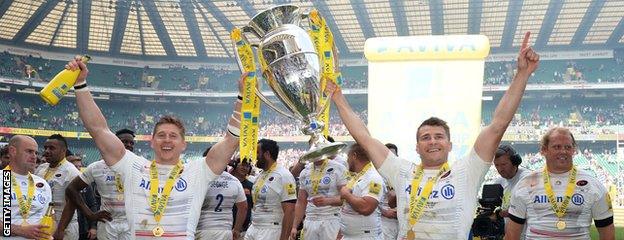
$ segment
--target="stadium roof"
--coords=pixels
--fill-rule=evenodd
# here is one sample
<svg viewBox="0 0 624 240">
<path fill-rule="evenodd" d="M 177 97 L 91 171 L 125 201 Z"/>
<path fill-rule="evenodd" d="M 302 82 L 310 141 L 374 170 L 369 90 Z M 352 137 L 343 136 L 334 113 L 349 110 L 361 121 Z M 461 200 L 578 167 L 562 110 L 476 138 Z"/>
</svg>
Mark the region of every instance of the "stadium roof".
<svg viewBox="0 0 624 240">
<path fill-rule="evenodd" d="M 272 5 L 292 3 L 304 7 L 313 7 L 319 9 L 329 22 L 335 36 L 337 45 L 342 57 L 361 58 L 365 39 L 373 37 L 388 36 L 457 34 L 483 34 L 489 37 L 493 52 L 514 52 L 526 30 L 533 32 L 532 39 L 536 48 L 552 50 L 609 49 L 624 47 L 624 1 L 618 0 L 450 0 L 392 1 L 376 0 L 340 0 L 322 1 L 300 0 L 137 0 L 5 0 L 0 3 L 0 43 L 17 46 L 61 52 L 80 53 L 135 59 L 198 60 L 231 61 L 232 51 L 228 33 L 233 27 L 245 25 L 254 14 Z"/>
</svg>

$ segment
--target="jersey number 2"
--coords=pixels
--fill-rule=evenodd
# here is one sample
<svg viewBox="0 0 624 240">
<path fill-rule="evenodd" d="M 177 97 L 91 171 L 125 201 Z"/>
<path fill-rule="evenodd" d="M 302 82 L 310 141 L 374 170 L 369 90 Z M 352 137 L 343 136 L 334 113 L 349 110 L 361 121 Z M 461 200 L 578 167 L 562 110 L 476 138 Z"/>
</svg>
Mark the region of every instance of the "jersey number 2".
<svg viewBox="0 0 624 240">
<path fill-rule="evenodd" d="M 217 196 L 216 194 L 216 199 L 219 201 L 216 206 L 214 210 L 216 212 L 222 212 L 222 208 L 220 208 L 222 203 L 224 199 L 223 195 L 222 194 L 218 194 Z"/>
</svg>

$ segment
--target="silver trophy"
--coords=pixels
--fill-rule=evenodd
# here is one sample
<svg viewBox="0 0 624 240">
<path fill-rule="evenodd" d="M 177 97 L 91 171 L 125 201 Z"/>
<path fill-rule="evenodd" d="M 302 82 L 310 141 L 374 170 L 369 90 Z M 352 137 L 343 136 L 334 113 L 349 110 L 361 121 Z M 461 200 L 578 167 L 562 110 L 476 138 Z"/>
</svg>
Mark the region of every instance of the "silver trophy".
<svg viewBox="0 0 624 240">
<path fill-rule="evenodd" d="M 330 143 L 322 135 L 323 123 L 318 121 L 317 117 L 328 107 L 330 100 L 321 106 L 320 101 L 323 96 L 320 87 L 320 67 L 319 58 L 312 40 L 302 25 L 301 20 L 307 18 L 307 13 L 302 13 L 300 7 L 293 5 L 281 5 L 270 8 L 259 13 L 252 18 L 248 25 L 242 28 L 243 38 L 247 39 L 245 33 L 252 33 L 260 41 L 251 43 L 257 57 L 263 67 L 262 76 L 270 87 L 275 95 L 288 110 L 284 110 L 272 102 L 257 88 L 256 93 L 260 100 L 276 111 L 290 118 L 303 122 L 302 131 L 305 135 L 310 135 L 310 150 L 300 157 L 300 162 L 315 162 L 338 154 L 347 144 L 339 142 Z M 244 68 L 237 54 L 237 59 L 240 69 Z"/>
</svg>

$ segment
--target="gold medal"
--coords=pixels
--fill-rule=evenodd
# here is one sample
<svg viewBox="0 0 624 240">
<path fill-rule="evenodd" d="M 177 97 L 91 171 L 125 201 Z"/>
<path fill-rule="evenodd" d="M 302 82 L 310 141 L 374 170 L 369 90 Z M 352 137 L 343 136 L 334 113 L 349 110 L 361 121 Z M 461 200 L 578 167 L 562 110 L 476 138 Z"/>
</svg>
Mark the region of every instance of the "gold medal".
<svg viewBox="0 0 624 240">
<path fill-rule="evenodd" d="M 564 230 L 566 227 L 566 223 L 564 221 L 560 220 L 558 222 L 557 220 L 556 226 L 558 230 Z"/>
<path fill-rule="evenodd" d="M 410 240 L 414 240 L 415 238 L 415 233 L 411 228 L 409 231 L 408 229 L 407 235 L 407 239 Z"/>
<path fill-rule="evenodd" d="M 160 226 L 157 226 L 153 228 L 152 232 L 155 237 L 159 237 L 163 236 L 164 232 L 165 233 L 164 229 Z"/>
</svg>

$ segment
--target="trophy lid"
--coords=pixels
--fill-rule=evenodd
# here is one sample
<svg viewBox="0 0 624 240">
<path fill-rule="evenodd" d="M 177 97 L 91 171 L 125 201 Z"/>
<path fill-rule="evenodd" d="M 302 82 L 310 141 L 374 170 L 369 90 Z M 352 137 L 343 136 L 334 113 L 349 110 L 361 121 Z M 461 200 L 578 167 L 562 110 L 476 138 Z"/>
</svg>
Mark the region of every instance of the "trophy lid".
<svg viewBox="0 0 624 240">
<path fill-rule="evenodd" d="M 293 24 L 298 25 L 300 20 L 299 6 L 294 5 L 282 5 L 274 6 L 270 8 L 258 13 L 252 18 L 248 24 L 248 26 L 252 28 L 255 34 L 260 38 L 264 37 L 268 32 L 285 24 Z"/>
</svg>

